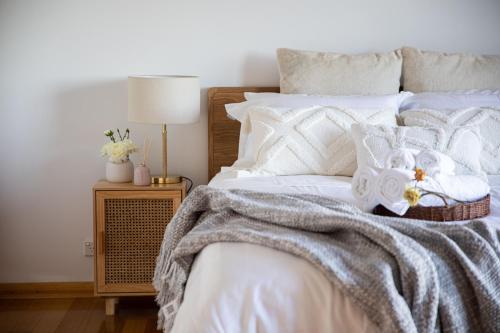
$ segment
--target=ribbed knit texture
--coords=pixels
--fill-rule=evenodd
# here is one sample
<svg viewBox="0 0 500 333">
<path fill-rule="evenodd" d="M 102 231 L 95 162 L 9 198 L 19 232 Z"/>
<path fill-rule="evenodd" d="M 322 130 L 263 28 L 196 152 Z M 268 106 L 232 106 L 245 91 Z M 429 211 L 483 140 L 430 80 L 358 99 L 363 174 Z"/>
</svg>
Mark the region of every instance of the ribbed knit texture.
<svg viewBox="0 0 500 333">
<path fill-rule="evenodd" d="M 159 325 L 167 333 L 172 327 L 176 312 L 182 301 L 185 286 L 195 255 L 208 245 L 217 242 L 245 242 L 269 247 L 296 255 L 308 261 L 323 273 L 338 288 L 364 311 L 381 332 L 500 332 L 500 231 L 485 222 L 479 221 L 456 223 L 429 222 L 377 216 L 364 213 L 350 205 L 330 198 L 317 196 L 263 193 L 241 190 L 222 190 L 200 185 L 188 196 L 167 228 L 155 272 L 154 285 L 158 292 L 157 302 L 160 306 Z"/>
</svg>

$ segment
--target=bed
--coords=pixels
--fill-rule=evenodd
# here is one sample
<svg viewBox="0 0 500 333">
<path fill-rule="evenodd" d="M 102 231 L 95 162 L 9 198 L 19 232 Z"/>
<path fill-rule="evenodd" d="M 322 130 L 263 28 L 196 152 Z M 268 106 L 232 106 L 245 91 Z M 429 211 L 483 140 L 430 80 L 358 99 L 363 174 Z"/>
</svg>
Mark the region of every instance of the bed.
<svg viewBox="0 0 500 333">
<path fill-rule="evenodd" d="M 196 257 L 190 271 L 182 301 L 177 311 L 171 332 L 375 332 L 380 331 L 359 306 L 332 284 L 322 272 L 305 260 L 297 256 L 267 247 L 243 242 L 217 242 L 204 247 Z M 235 178 L 229 173 L 219 173 L 222 167 L 231 165 L 237 158 L 238 153 L 239 123 L 227 117 L 224 104 L 244 101 L 243 92 L 277 92 L 278 88 L 265 88 L 246 87 L 242 88 L 213 88 L 209 90 L 209 187 L 217 189 L 239 189 L 269 193 L 278 193 L 318 195 L 337 199 L 355 205 L 351 190 L 352 177 L 309 175 Z M 486 221 L 500 230 L 500 176 L 490 176 L 492 210 Z"/>
</svg>

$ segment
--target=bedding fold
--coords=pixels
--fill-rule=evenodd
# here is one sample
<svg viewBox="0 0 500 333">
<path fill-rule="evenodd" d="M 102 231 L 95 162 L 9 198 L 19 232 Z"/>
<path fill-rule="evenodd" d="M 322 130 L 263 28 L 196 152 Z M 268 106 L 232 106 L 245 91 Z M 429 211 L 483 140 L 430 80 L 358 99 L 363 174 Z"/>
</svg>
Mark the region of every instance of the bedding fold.
<svg viewBox="0 0 500 333">
<path fill-rule="evenodd" d="M 263 193 L 241 190 L 222 190 L 200 185 L 186 199 L 167 228 L 154 276 L 154 285 L 158 293 L 157 301 L 160 306 L 159 324 L 167 332 L 172 326 L 177 309 L 182 301 L 184 289 L 195 255 L 207 245 L 218 242 L 246 242 L 269 247 L 296 255 L 308 261 L 324 274 L 327 278 L 365 312 L 369 319 L 383 332 L 500 332 L 500 288 L 499 231 L 482 221 L 471 221 L 463 223 L 441 223 L 382 217 L 364 213 L 353 206 L 330 198 L 312 195 Z"/>
</svg>

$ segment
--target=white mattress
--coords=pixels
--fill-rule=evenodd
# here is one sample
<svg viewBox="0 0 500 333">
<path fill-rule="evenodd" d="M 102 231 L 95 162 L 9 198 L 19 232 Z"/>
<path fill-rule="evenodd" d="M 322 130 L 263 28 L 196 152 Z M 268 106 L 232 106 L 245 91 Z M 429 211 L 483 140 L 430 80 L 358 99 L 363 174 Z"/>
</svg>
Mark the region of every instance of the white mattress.
<svg viewBox="0 0 500 333">
<path fill-rule="evenodd" d="M 329 282 L 323 275 L 305 260 L 289 254 L 261 246 L 243 243 L 216 243 L 205 248 L 197 257 L 188 280 L 183 302 L 180 307 L 174 325 L 173 332 L 372 332 L 376 331 L 374 326 L 362 311 Z M 355 203 L 350 187 L 351 177 L 311 176 L 290 176 L 233 178 L 220 173 L 210 182 L 210 186 L 227 189 L 236 188 L 277 193 L 304 193 L 330 196 L 348 202 Z M 500 227 L 500 176 L 493 176 L 489 178 L 492 189 L 492 214 L 485 219 Z"/>
</svg>

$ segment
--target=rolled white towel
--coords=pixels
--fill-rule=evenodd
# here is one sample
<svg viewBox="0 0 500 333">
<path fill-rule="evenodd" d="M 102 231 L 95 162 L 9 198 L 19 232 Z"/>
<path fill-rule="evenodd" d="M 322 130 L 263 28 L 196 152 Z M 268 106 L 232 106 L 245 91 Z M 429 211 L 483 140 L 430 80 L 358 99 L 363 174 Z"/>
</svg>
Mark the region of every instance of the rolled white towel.
<svg viewBox="0 0 500 333">
<path fill-rule="evenodd" d="M 403 215 L 408 210 L 409 206 L 408 202 L 403 197 L 403 195 L 407 185 L 409 185 L 414 177 L 414 171 L 401 169 L 385 169 L 379 174 L 376 189 L 376 198 L 378 202 L 391 211 L 399 215 Z"/>
<path fill-rule="evenodd" d="M 371 212 L 378 203 L 376 197 L 376 190 L 378 171 L 372 168 L 368 167 L 362 167 L 357 169 L 353 176 L 352 185 L 351 187 L 354 198 L 356 199 L 360 208 L 366 211 Z"/>
<path fill-rule="evenodd" d="M 394 150 L 389 153 L 386 159 L 385 168 L 397 168 L 409 170 L 413 170 L 415 167 L 415 155 L 419 153 L 419 151 L 414 149 L 404 148 L 400 148 Z"/>
<path fill-rule="evenodd" d="M 428 176 L 433 176 L 439 173 L 446 175 L 454 175 L 455 165 L 454 161 L 448 156 L 444 154 L 434 150 L 424 150 L 416 155 L 415 160 L 415 166 L 424 170 Z"/>
</svg>

